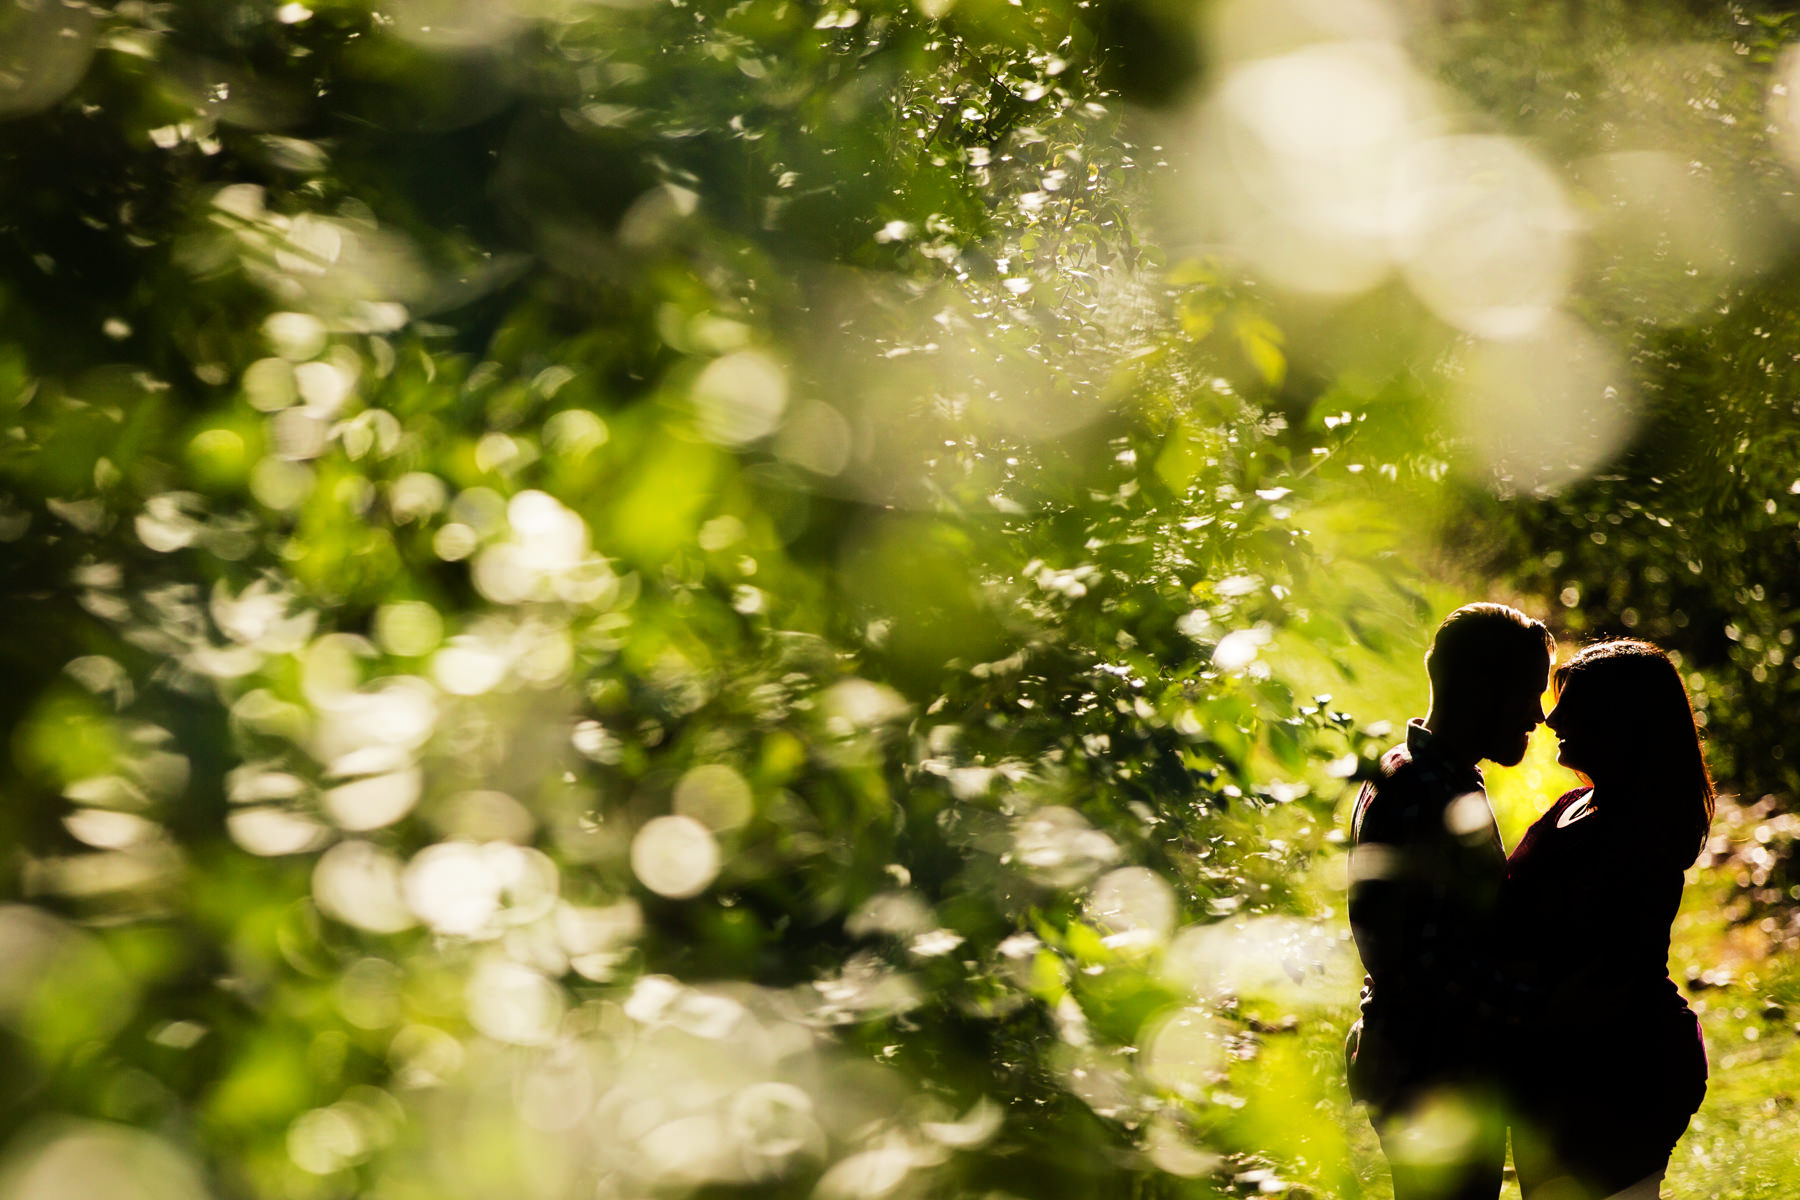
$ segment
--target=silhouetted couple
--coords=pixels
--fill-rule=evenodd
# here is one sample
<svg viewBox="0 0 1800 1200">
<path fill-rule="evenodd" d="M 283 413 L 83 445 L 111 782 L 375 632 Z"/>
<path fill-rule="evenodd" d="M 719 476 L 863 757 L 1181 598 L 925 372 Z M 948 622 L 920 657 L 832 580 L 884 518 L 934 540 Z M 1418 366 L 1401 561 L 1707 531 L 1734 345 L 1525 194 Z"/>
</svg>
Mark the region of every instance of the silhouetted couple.
<svg viewBox="0 0 1800 1200">
<path fill-rule="evenodd" d="M 1669 934 L 1688 868 L 1703 847 L 1715 799 L 1679 670 L 1659 648 L 1637 640 L 1606 641 L 1583 648 L 1554 670 L 1552 710 L 1546 719 L 1540 701 L 1550 677 L 1555 644 L 1544 625 L 1505 605 L 1477 604 L 1456 610 L 1440 625 L 1425 661 L 1432 689 L 1428 716 L 1408 723 L 1406 741 L 1387 752 L 1356 800 L 1352 829 L 1350 922 L 1367 973 L 1360 1019 L 1347 1047 L 1351 1093 L 1366 1104 L 1393 1173 L 1396 1200 L 1492 1200 L 1500 1189 L 1508 1125 L 1524 1200 L 1656 1198 L 1671 1152 L 1705 1093 L 1706 1063 L 1697 1021 L 1667 973 Z M 1507 856 L 1476 763 L 1517 764 L 1540 721 L 1560 738 L 1559 761 L 1588 781 L 1555 802 Z"/>
</svg>

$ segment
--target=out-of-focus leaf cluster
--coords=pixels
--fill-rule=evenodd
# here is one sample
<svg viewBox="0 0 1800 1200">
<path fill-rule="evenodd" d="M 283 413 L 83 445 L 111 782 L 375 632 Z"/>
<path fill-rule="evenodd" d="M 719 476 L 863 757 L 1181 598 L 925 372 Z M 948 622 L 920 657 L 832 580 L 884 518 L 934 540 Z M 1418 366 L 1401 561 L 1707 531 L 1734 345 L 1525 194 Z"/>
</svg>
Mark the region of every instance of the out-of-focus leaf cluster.
<svg viewBox="0 0 1800 1200">
<path fill-rule="evenodd" d="M 1285 375 L 1281 332 L 1232 271 L 1198 262 L 1170 275 L 1139 241 L 1127 207 L 1141 148 L 1124 133 L 1111 59 L 1161 62 L 1161 89 L 1191 72 L 1179 14 L 1082 5 L 406 3 L 18 8 L 0 29 L 10 63 L 0 135 L 0 333 L 7 755 L 0 1051 L 9 1081 L 0 1190 L 28 1196 L 660 1195 L 715 1190 L 853 1197 L 1355 1187 L 1333 1118 L 1332 1030 L 1298 1023 L 1350 996 L 1344 941 L 1323 919 L 1308 870 L 1328 850 L 1336 783 L 1371 744 L 1326 698 L 1299 696 L 1264 659 L 1317 629 L 1300 590 L 1318 577 L 1293 490 L 1353 427 L 1288 423 L 1266 403 Z"/>
</svg>

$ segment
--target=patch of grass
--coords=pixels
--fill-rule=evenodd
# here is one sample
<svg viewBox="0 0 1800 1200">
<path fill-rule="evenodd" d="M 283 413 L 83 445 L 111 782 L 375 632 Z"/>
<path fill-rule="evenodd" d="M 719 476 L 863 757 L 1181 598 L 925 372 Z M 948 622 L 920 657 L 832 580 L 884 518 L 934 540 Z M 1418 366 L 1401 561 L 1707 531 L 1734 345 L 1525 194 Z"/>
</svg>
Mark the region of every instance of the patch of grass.
<svg viewBox="0 0 1800 1200">
<path fill-rule="evenodd" d="M 1727 849 L 1694 868 L 1674 930 L 1670 967 L 1702 1021 L 1710 1067 L 1707 1097 L 1675 1154 L 1663 1194 L 1673 1200 L 1785 1200 L 1800 1195 L 1800 965 L 1781 953 L 1766 923 L 1749 923 L 1736 850 L 1755 843 L 1759 815 L 1725 802 L 1714 827 Z"/>
</svg>

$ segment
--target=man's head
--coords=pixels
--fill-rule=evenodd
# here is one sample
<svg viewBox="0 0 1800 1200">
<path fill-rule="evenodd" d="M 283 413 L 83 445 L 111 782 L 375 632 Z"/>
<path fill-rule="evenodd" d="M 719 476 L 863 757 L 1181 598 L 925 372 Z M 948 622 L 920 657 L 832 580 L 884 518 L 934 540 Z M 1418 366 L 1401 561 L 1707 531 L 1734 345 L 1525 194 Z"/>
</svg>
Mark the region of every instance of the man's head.
<svg viewBox="0 0 1800 1200">
<path fill-rule="evenodd" d="M 1495 603 L 1476 603 L 1457 608 L 1439 626 L 1424 661 L 1431 684 L 1431 716 L 1427 719 L 1434 732 L 1448 738 L 1474 756 L 1513 766 L 1522 759 L 1531 730 L 1545 718 L 1541 705 L 1555 644 L 1546 626 L 1516 609 Z"/>
</svg>

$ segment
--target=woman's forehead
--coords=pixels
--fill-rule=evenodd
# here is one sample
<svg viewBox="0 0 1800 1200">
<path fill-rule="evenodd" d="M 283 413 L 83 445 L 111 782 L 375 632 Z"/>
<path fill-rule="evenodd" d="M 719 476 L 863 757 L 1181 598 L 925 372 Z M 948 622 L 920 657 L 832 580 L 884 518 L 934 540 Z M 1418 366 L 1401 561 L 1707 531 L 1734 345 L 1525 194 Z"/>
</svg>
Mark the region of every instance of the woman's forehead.
<svg viewBox="0 0 1800 1200">
<path fill-rule="evenodd" d="M 1578 703 L 1593 693 L 1595 689 L 1593 681 L 1587 677 L 1587 673 L 1579 670 L 1559 673 L 1554 680 L 1556 697 L 1559 704 L 1568 703 L 1572 692 Z"/>
</svg>

